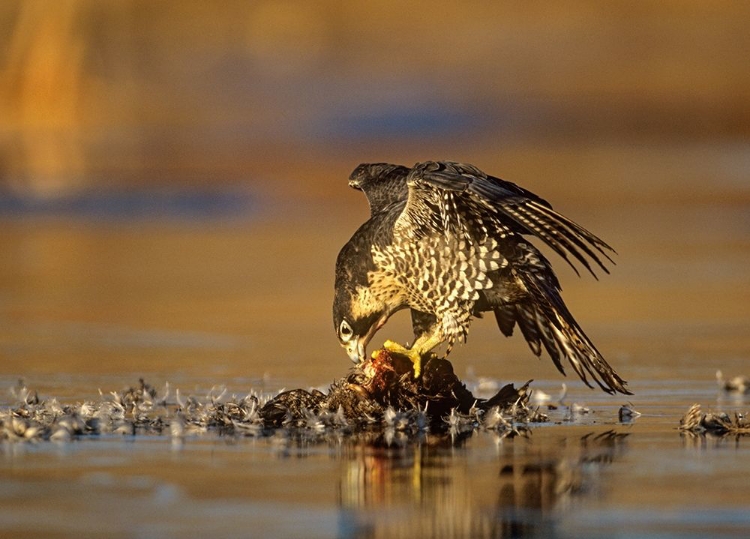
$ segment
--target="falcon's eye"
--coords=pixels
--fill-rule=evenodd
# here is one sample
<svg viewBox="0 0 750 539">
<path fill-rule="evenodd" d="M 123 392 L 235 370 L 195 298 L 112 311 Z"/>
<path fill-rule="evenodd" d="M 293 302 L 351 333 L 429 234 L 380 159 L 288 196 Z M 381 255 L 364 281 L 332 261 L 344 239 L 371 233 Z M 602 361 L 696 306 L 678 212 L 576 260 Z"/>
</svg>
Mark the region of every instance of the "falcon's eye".
<svg viewBox="0 0 750 539">
<path fill-rule="evenodd" d="M 343 320 L 339 328 L 339 335 L 342 341 L 349 341 L 353 335 L 353 331 L 349 323 L 345 320 Z"/>
</svg>

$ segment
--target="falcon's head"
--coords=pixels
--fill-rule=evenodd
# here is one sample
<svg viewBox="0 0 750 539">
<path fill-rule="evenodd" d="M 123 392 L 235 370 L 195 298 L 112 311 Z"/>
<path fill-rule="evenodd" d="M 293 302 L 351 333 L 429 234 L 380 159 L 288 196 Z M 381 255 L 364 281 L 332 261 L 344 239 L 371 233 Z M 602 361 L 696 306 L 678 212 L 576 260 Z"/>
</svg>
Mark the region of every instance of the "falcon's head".
<svg viewBox="0 0 750 539">
<path fill-rule="evenodd" d="M 333 316 L 334 327 L 340 343 L 354 364 L 366 360 L 366 346 L 374 335 L 385 323 L 392 313 L 385 303 L 377 299 L 373 294 L 369 285 L 366 265 L 361 262 L 361 250 L 350 241 L 340 252 L 337 261 Z"/>
</svg>

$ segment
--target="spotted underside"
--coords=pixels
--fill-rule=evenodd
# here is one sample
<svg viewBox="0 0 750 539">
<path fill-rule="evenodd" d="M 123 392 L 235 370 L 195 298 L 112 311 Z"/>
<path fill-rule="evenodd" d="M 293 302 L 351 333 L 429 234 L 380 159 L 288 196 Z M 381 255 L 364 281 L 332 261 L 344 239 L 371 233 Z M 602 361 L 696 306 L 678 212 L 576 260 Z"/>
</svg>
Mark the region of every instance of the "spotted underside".
<svg viewBox="0 0 750 539">
<path fill-rule="evenodd" d="M 489 176 L 471 165 L 449 162 L 423 162 L 411 168 L 386 164 L 360 165 L 353 173 L 349 184 L 365 193 L 371 206 L 371 217 L 342 250 L 337 265 L 337 297 L 334 307 L 334 320 L 345 319 L 347 310 L 355 320 L 373 320 L 357 334 L 372 335 L 392 313 L 402 308 L 411 308 L 416 341 L 429 348 L 446 341 L 449 352 L 454 342 L 466 340 L 472 317 L 492 310 L 502 333 L 509 337 L 517 324 L 535 355 L 546 349 L 558 369 L 564 373 L 562 359 L 566 359 L 587 385 L 589 376 L 606 391 L 628 393 L 623 380 L 614 372 L 575 321 L 560 297 L 560 286 L 549 262 L 524 236 L 537 236 L 577 270 L 569 255 L 593 274 L 590 260 L 606 272 L 600 256 L 612 261 L 606 252 L 612 249 L 599 238 L 552 210 L 546 201 L 512 183 Z M 354 291 L 347 302 L 347 290 Z"/>
<path fill-rule="evenodd" d="M 506 266 L 508 262 L 498 249 L 498 241 L 489 235 L 487 226 L 479 219 L 463 214 L 450 192 L 442 195 L 441 211 L 435 212 L 434 206 L 423 212 L 407 212 L 396 224 L 392 243 L 384 246 L 374 246 L 372 250 L 373 260 L 377 269 L 368 273 L 371 288 L 386 302 L 403 301 L 415 310 L 435 316 L 440 337 L 451 344 L 456 340 L 462 341 L 466 338 L 475 303 L 480 299 L 480 291 L 492 289 L 495 284 L 489 274 Z M 476 229 L 467 228 L 471 223 Z"/>
</svg>

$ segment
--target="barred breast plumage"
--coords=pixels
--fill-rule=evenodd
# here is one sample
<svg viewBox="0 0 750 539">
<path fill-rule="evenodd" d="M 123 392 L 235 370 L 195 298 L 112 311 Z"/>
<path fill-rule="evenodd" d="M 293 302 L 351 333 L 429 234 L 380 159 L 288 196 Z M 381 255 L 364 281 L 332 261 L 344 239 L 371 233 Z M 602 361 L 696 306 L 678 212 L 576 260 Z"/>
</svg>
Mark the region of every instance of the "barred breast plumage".
<svg viewBox="0 0 750 539">
<path fill-rule="evenodd" d="M 560 284 L 548 260 L 525 237 L 534 236 L 546 243 L 575 269 L 574 259 L 594 275 L 592 263 L 607 272 L 604 262 L 613 251 L 603 240 L 553 210 L 545 200 L 514 184 L 489 175 L 469 164 L 427 161 L 410 168 L 388 164 L 362 164 L 350 176 L 350 186 L 362 190 L 370 203 L 371 217 L 342 249 L 337 260 L 334 306 L 334 324 L 341 343 L 354 361 L 364 360 L 367 342 L 395 311 L 410 307 L 416 341 L 408 348 L 388 342 L 393 351 L 409 355 L 415 363 L 415 374 L 419 374 L 421 357 L 440 344 L 447 343 L 446 355 L 456 341 L 466 340 L 472 318 L 492 310 L 502 333 L 509 337 L 517 324 L 536 356 L 544 349 L 562 373 L 565 359 L 588 386 L 591 379 L 607 392 L 629 393 L 624 382 L 598 352 L 566 307 L 560 295 Z"/>
</svg>

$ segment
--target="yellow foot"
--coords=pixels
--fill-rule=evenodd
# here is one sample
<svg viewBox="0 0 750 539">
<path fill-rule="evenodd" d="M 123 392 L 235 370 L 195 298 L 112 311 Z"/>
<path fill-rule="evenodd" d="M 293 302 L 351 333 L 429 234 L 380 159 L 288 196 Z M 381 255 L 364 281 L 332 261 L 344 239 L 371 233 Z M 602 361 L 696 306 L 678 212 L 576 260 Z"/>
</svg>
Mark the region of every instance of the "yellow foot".
<svg viewBox="0 0 750 539">
<path fill-rule="evenodd" d="M 409 349 L 400 344 L 390 340 L 385 340 L 383 347 L 391 353 L 407 357 L 413 363 L 414 378 L 419 378 L 421 374 L 422 355 L 419 350 Z"/>
</svg>

